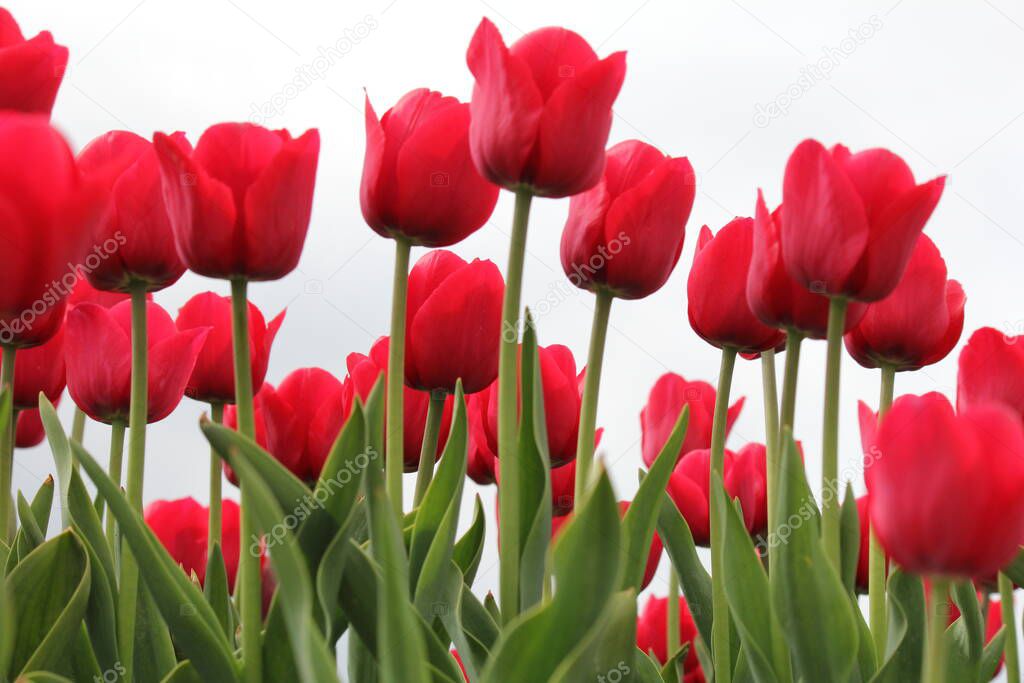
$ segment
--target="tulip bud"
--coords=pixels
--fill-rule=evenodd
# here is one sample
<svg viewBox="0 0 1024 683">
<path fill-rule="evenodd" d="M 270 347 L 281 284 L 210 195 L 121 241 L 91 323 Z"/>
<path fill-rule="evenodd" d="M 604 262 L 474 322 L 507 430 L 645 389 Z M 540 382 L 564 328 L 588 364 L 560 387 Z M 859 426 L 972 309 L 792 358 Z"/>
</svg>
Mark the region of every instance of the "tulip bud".
<svg viewBox="0 0 1024 683">
<path fill-rule="evenodd" d="M 26 40 L 13 16 L 6 9 L 0 8 L 0 110 L 9 110 L 50 115 L 58 89 L 63 79 L 68 59 L 68 48 L 54 43 L 52 36 L 48 31 L 44 31 L 32 38 Z"/>
<path fill-rule="evenodd" d="M 145 522 L 176 563 L 190 576 L 194 574 L 204 585 L 209 555 L 208 546 L 208 531 L 209 511 L 207 507 L 190 497 L 174 500 L 156 500 L 146 506 L 144 513 Z M 221 546 L 230 590 L 233 590 L 238 566 L 240 548 L 239 505 L 231 500 L 222 500 L 222 539 Z"/>
</svg>

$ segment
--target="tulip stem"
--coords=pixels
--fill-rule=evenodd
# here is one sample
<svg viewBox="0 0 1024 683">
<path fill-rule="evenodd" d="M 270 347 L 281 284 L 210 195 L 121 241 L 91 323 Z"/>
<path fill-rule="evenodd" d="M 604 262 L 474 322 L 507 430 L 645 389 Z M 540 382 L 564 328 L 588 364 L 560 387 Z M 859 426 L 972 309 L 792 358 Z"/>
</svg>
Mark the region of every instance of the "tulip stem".
<svg viewBox="0 0 1024 683">
<path fill-rule="evenodd" d="M 11 538 L 10 533 L 13 527 L 13 515 L 12 496 L 15 417 L 13 407 L 7 420 L 2 426 L 0 433 L 0 525 L 0 538 L 9 543 Z M 2 369 L 0 369 L 0 387 L 9 394 L 13 394 L 16 347 L 4 345 L 2 351 Z"/>
<path fill-rule="evenodd" d="M 922 681 L 926 683 L 945 683 L 945 642 L 944 634 L 950 611 L 949 598 L 949 580 L 941 577 L 932 577 L 931 584 L 931 597 L 929 610 L 927 650 Z"/>
<path fill-rule="evenodd" d="M 529 213 L 532 197 L 528 190 L 518 190 L 516 194 L 502 312 L 502 329 L 499 362 L 498 395 L 498 461 L 501 490 L 499 497 L 499 533 L 502 540 L 502 550 L 499 554 L 500 570 L 500 601 L 502 620 L 507 624 L 518 615 L 520 606 L 519 587 L 520 540 L 519 525 L 519 463 L 517 458 L 518 390 L 519 382 L 517 368 L 522 283 Z"/>
<path fill-rule="evenodd" d="M 731 653 L 729 616 L 724 579 L 724 521 L 718 513 L 718 506 L 712 505 L 710 511 L 712 578 L 712 607 L 713 611 L 712 646 L 716 683 L 730 683 L 732 660 Z M 723 347 L 712 428 L 710 480 L 709 486 L 713 486 L 715 474 L 723 477 L 724 457 L 729 399 L 737 352 L 735 348 Z"/>
<path fill-rule="evenodd" d="M 404 380 L 405 334 L 410 242 L 402 237 L 395 236 L 395 259 L 393 279 L 389 350 L 386 385 L 386 450 L 385 469 L 386 489 L 399 521 L 403 514 L 403 503 L 402 476 L 404 469 L 403 399 Z"/>
<path fill-rule="evenodd" d="M 887 643 L 886 585 L 887 569 L 887 561 L 882 547 L 873 529 L 869 527 L 869 620 L 875 648 L 876 659 L 880 665 L 883 660 Z M 895 368 L 890 365 L 882 365 L 878 417 L 879 423 L 889 410 L 893 400 L 895 376 Z"/>
<path fill-rule="evenodd" d="M 71 435 L 71 439 L 81 445 L 84 439 L 85 423 L 85 413 L 76 405 L 74 409 Z"/>
<path fill-rule="evenodd" d="M 789 329 L 787 333 L 786 348 L 786 356 L 781 403 L 780 424 L 780 435 L 783 429 L 788 428 L 792 431 L 795 417 L 795 409 L 797 389 L 797 384 L 801 345 L 804 338 L 803 334 L 794 329 Z"/>
<path fill-rule="evenodd" d="M 1020 683 L 1020 671 L 1015 614 L 1014 593 L 1014 586 L 1012 580 L 1005 574 L 1001 572 L 998 575 L 998 584 L 1000 595 L 1000 606 L 1003 625 L 1006 629 L 1006 635 L 1004 651 L 1007 676 L 1007 683 Z"/>
<path fill-rule="evenodd" d="M 779 474 L 781 467 L 779 455 L 779 409 L 775 360 L 775 351 L 770 349 L 761 353 L 765 430 L 768 527 L 767 538 L 772 539 L 776 526 L 776 513 L 775 508 Z M 771 557 L 773 544 L 767 543 L 769 572 L 772 567 Z"/>
<path fill-rule="evenodd" d="M 122 419 L 114 419 L 111 424 L 111 435 L 108 468 L 108 472 L 111 479 L 118 487 L 121 483 L 123 454 L 126 424 Z M 116 562 L 119 555 L 119 541 L 118 526 L 115 518 L 108 506 L 106 517 L 106 537 Z"/>
<path fill-rule="evenodd" d="M 222 462 L 215 449 L 211 447 L 210 460 L 209 505 L 208 540 L 207 551 L 212 555 L 215 544 L 221 544 L 222 526 Z M 213 422 L 218 424 L 223 421 L 224 405 L 220 403 L 211 403 L 211 418 Z"/>
<path fill-rule="evenodd" d="M 586 371 L 580 413 L 576 459 L 576 473 L 574 499 L 582 502 L 591 479 L 595 447 L 596 415 L 605 346 L 613 296 L 607 289 L 599 289 L 596 293 L 596 297 Z"/>
<path fill-rule="evenodd" d="M 444 410 L 444 406 L 447 394 L 444 390 L 435 389 L 431 392 L 421 448 L 414 500 L 414 506 L 418 506 L 422 501 L 432 479 L 434 465 L 436 458 L 440 427 Z"/>
<path fill-rule="evenodd" d="M 148 339 L 146 290 L 143 284 L 132 284 L 131 289 L 131 336 L 132 368 L 131 373 L 126 494 L 129 503 L 136 512 L 142 512 L 146 430 L 148 419 Z M 121 659 L 127 672 L 123 675 L 126 680 L 132 680 L 135 628 L 139 586 L 139 567 L 129 547 L 125 545 L 121 550 L 121 579 L 118 609 L 118 640 Z"/>
<path fill-rule="evenodd" d="M 666 636 L 667 640 L 666 655 L 670 660 L 680 646 L 679 617 L 679 599 L 680 593 L 679 578 L 674 566 L 670 566 L 667 602 L 667 623 Z"/>
<path fill-rule="evenodd" d="M 827 334 L 827 350 L 823 429 L 822 489 L 821 494 L 822 516 L 822 537 L 826 555 L 836 568 L 840 569 L 840 522 L 839 509 L 838 450 L 840 374 L 843 331 L 848 300 L 841 297 L 833 297 L 830 301 Z"/>
<path fill-rule="evenodd" d="M 240 537 L 243 550 L 239 555 L 238 576 L 238 598 L 242 633 L 243 679 L 249 683 L 259 683 L 262 679 L 261 631 L 262 625 L 262 594 L 259 555 L 247 550 L 254 545 L 258 547 L 258 529 L 252 508 L 254 504 L 248 487 L 240 481 Z M 233 355 L 238 432 L 251 439 L 255 438 L 253 394 L 249 339 L 247 280 L 242 278 L 231 280 Z"/>
</svg>

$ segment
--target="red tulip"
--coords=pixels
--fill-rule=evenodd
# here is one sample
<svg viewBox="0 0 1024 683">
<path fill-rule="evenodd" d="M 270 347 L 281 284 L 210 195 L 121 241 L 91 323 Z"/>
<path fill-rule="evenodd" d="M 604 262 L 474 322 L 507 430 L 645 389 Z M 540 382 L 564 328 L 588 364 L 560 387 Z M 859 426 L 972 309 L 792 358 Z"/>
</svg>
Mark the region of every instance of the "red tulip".
<svg viewBox="0 0 1024 683">
<path fill-rule="evenodd" d="M 600 181 L 592 188 L 571 198 L 568 218 L 561 239 L 561 260 L 564 272 L 576 287 L 594 290 L 606 288 L 619 298 L 636 299 L 648 296 L 663 286 L 678 262 L 695 193 L 695 177 L 688 159 L 667 157 L 651 145 L 632 139 L 614 146 L 607 151 L 607 163 Z"/>
<path fill-rule="evenodd" d="M 736 452 L 731 462 L 724 472 L 724 486 L 731 499 L 739 499 L 746 527 L 752 535 L 763 535 L 767 530 L 768 507 L 767 502 L 767 471 L 766 448 L 763 444 L 749 443 Z"/>
<path fill-rule="evenodd" d="M 552 515 L 557 516 L 563 516 L 569 514 L 574 508 L 576 473 L 576 461 L 574 460 L 564 465 L 551 469 L 550 474 L 552 501 Z"/>
<path fill-rule="evenodd" d="M 187 385 L 185 395 L 193 399 L 209 403 L 235 403 L 235 395 L 232 336 L 232 310 L 230 297 L 223 297 L 211 292 L 205 292 L 193 296 L 179 311 L 175 326 L 180 330 L 206 328 L 210 330 Z M 249 342 L 253 392 L 259 392 L 266 373 L 271 347 L 285 316 L 284 310 L 267 324 L 261 312 L 252 303 L 248 303 Z"/>
<path fill-rule="evenodd" d="M 642 652 L 652 653 L 662 665 L 667 663 L 669 654 L 667 646 L 668 598 L 659 598 L 652 595 L 648 599 L 637 621 L 637 646 Z M 679 635 L 681 644 L 689 643 L 691 647 L 683 663 L 685 683 L 704 683 L 704 678 L 694 645 L 698 634 L 694 619 L 684 598 L 679 597 Z"/>
<path fill-rule="evenodd" d="M 451 245 L 459 242 L 483 226 L 493 212 L 499 189 L 480 176 L 472 162 L 469 147 L 470 106 L 427 89 L 417 89 L 407 94 L 379 120 L 367 97 L 365 102 L 367 144 L 360 194 L 360 201 L 364 218 L 373 230 L 384 237 L 403 237 L 418 245 L 434 247 Z"/>
<path fill-rule="evenodd" d="M 749 218 L 735 218 L 714 236 L 706 225 L 701 230 L 687 285 L 688 313 L 691 326 L 706 342 L 718 347 L 731 347 L 746 353 L 759 353 L 779 346 L 786 337 L 780 331 L 764 324 L 755 316 L 747 302 L 747 276 L 751 261 L 754 221 Z"/>
<path fill-rule="evenodd" d="M 273 280 L 282 278 L 296 268 L 308 229 L 319 149 L 319 134 L 314 128 L 294 140 L 285 130 L 273 131 L 251 124 L 223 123 L 207 129 L 192 152 L 184 141 L 159 133 L 154 136 L 154 145 L 161 163 L 164 193 L 179 255 L 188 268 L 201 275 L 224 279 Z"/>
<path fill-rule="evenodd" d="M 42 443 L 45 437 L 45 431 L 38 408 L 20 410 L 17 415 L 15 442 L 16 448 L 32 448 Z M 59 394 L 52 402 L 56 407 L 59 403 L 61 396 Z"/>
<path fill-rule="evenodd" d="M 1018 417 L 996 403 L 967 408 L 955 414 L 948 400 L 937 392 L 919 396 L 905 395 L 896 400 L 875 433 L 867 437 L 871 449 L 870 474 L 867 478 L 871 524 L 888 555 L 899 565 L 918 574 L 985 578 L 1005 566 L 1014 556 L 1024 535 L 1024 498 L 1019 494 L 1024 488 L 1024 430 Z"/>
<path fill-rule="evenodd" d="M 940 361 L 950 352 L 959 339 L 963 328 L 965 295 L 959 282 L 946 279 L 946 266 L 938 250 L 927 236 L 921 235 L 901 280 L 889 296 L 869 306 L 863 318 L 845 336 L 846 348 L 857 362 L 870 369 L 890 364 L 898 371 L 914 370 Z"/>
<path fill-rule="evenodd" d="M 805 140 L 792 153 L 785 170 L 781 233 L 784 263 L 792 277 L 805 287 L 815 292 L 869 302 L 882 300 L 895 288 L 911 255 L 916 241 L 942 193 L 944 182 L 942 176 L 918 186 L 910 169 L 900 157 L 885 149 L 870 149 L 853 155 L 845 146 L 837 145 L 830 151 L 815 140 Z"/>
<path fill-rule="evenodd" d="M 457 380 L 461 378 L 464 390 L 468 395 L 483 390 L 497 379 L 504 283 L 499 270 L 491 261 L 475 260 L 469 264 L 454 254 L 443 249 L 430 252 L 418 261 L 409 274 L 406 327 L 405 382 L 408 386 L 425 391 L 439 390 L 454 393 Z"/>
<path fill-rule="evenodd" d="M 176 250 L 168 212 L 164 201 L 160 167 L 155 151 L 148 140 L 126 131 L 113 131 L 99 137 L 87 145 L 78 156 L 79 167 L 86 173 L 109 169 L 109 198 L 105 214 L 93 233 L 94 242 L 102 251 L 96 267 L 88 269 L 85 274 L 98 289 L 128 292 L 135 283 L 144 283 L 147 291 L 158 291 L 176 282 L 186 269 Z M 175 134 L 176 143 L 187 145 L 183 134 Z"/>
<path fill-rule="evenodd" d="M 108 309 L 119 303 L 130 299 L 130 294 L 119 292 L 97 290 L 91 285 L 83 272 L 77 276 L 77 280 L 67 298 L 67 306 L 71 308 L 80 303 L 87 302 L 96 304 Z M 152 300 L 152 293 L 147 293 L 146 300 Z"/>
<path fill-rule="evenodd" d="M 710 448 L 713 417 L 716 394 L 714 387 L 703 381 L 690 382 L 675 373 L 666 373 L 659 378 L 650 391 L 647 403 L 641 412 L 640 418 L 642 430 L 641 445 L 643 461 L 649 468 L 653 465 L 662 448 L 667 441 L 684 405 L 689 405 L 688 424 L 683 444 L 677 457 L 677 461 L 690 451 Z M 727 435 L 741 412 L 745 399 L 741 398 L 728 408 L 726 427 Z"/>
<path fill-rule="evenodd" d="M 476 80 L 471 103 L 470 146 L 473 160 L 484 178 L 509 189 L 529 188 L 536 195 L 552 197 L 572 196 L 593 187 L 599 180 L 605 163 L 605 148 L 612 120 L 612 107 L 625 77 L 625 53 L 618 52 L 601 61 L 583 38 L 565 28 L 551 27 L 529 32 L 509 48 L 504 43 L 496 27 L 484 18 L 475 32 L 467 53 L 467 63 Z"/>
<path fill-rule="evenodd" d="M 960 354 L 957 387 L 957 406 L 961 410 L 991 402 L 1004 405 L 1024 421 L 1024 343 L 1024 337 L 1018 336 L 1014 337 L 1008 336 L 991 327 L 984 327 L 974 332 Z"/>
<path fill-rule="evenodd" d="M 469 438 L 467 469 L 467 475 L 478 484 L 484 486 L 496 483 L 497 463 L 495 454 L 490 450 L 484 424 L 486 418 L 487 404 L 486 400 L 481 403 L 479 394 L 467 397 L 466 403 Z"/>
<path fill-rule="evenodd" d="M 54 335 L 63 321 L 66 296 L 75 283 L 85 247 L 102 204 L 97 184 L 81 176 L 67 143 L 47 122 L 44 116 L 3 112 L 0 116 L 0 146 L 5 164 L 0 171 L 0 192 L 6 198 L 3 211 L 4 255 L 0 272 L 0 344 L 21 347 L 39 345 Z"/>
<path fill-rule="evenodd" d="M 870 532 L 869 495 L 864 495 L 856 500 L 860 531 L 860 541 L 855 585 L 858 591 L 867 594 L 869 587 Z M 888 562 L 886 562 L 886 575 L 888 575 Z"/>
<path fill-rule="evenodd" d="M 157 500 L 147 505 L 144 512 L 145 521 L 170 555 L 188 575 L 195 573 L 200 582 L 204 584 L 208 559 L 208 532 L 209 508 L 189 497 L 175 500 Z M 222 501 L 222 550 L 230 589 L 233 590 L 237 569 L 240 549 L 239 528 L 239 507 L 236 502 L 227 499 Z"/>
<path fill-rule="evenodd" d="M 0 110 L 9 110 L 50 115 L 58 89 L 64 76 L 68 58 L 68 48 L 54 43 L 52 36 L 48 31 L 41 32 L 33 38 L 26 40 L 14 18 L 6 9 L 0 8 Z"/>
<path fill-rule="evenodd" d="M 66 383 L 66 374 L 64 332 L 62 327 L 55 335 L 42 345 L 22 350 L 16 354 L 13 393 L 13 407 L 18 411 L 38 409 L 40 391 L 44 394 L 51 403 L 55 403 L 64 390 Z"/>
<path fill-rule="evenodd" d="M 780 234 L 782 205 L 773 212 L 769 212 L 759 189 L 753 228 L 752 253 L 747 281 L 746 297 L 749 307 L 761 322 L 771 327 L 794 330 L 806 337 L 825 340 L 827 330 L 829 299 L 822 294 L 811 291 L 795 281 L 789 274 L 783 261 Z M 845 330 L 852 328 L 864 314 L 866 306 L 857 302 L 851 302 L 848 307 L 845 322 Z"/>
<path fill-rule="evenodd" d="M 65 345 L 67 362 L 67 383 L 70 395 L 77 405 L 94 420 L 109 423 L 118 419 L 128 421 L 130 405 L 131 363 L 131 302 L 126 301 L 107 309 L 92 303 L 80 303 L 68 312 Z M 148 399 L 147 422 L 156 422 L 168 416 L 181 400 L 190 374 L 207 335 L 208 329 L 197 329 L 179 332 L 167 312 L 155 303 L 147 302 L 148 356 Z"/>
</svg>

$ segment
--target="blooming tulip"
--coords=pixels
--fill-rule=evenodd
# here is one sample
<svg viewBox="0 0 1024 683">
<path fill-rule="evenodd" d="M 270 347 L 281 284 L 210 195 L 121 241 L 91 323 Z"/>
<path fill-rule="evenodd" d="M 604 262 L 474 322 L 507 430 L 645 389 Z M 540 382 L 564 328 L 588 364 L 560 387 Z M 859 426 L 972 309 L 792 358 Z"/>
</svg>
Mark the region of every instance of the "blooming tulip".
<svg viewBox="0 0 1024 683">
<path fill-rule="evenodd" d="M 481 176 L 473 165 L 469 149 L 470 106 L 427 89 L 417 89 L 407 94 L 379 120 L 367 97 L 365 106 L 367 144 L 360 194 L 360 201 L 364 218 L 373 230 L 385 237 L 401 236 L 414 244 L 433 247 L 455 244 L 479 229 L 491 217 L 500 190 Z"/>
<path fill-rule="evenodd" d="M 1018 336 L 1010 337 L 991 327 L 985 327 L 974 332 L 960 354 L 957 387 L 957 403 L 959 410 L 991 402 L 1002 404 L 1024 421 L 1024 343 L 1024 337 Z"/>
<path fill-rule="evenodd" d="M 38 408 L 40 391 L 54 404 L 64 390 L 66 383 L 65 347 L 64 340 L 65 332 L 61 327 L 54 336 L 40 346 L 22 350 L 16 355 L 13 397 L 13 407 L 17 410 L 30 410 Z"/>
<path fill-rule="evenodd" d="M 192 297 L 179 311 L 175 326 L 180 330 L 206 328 L 210 330 L 184 392 L 189 398 L 209 403 L 235 403 L 232 336 L 231 299 L 209 292 L 204 292 Z M 284 310 L 267 324 L 258 308 L 249 302 L 248 311 L 250 359 L 252 370 L 252 385 L 254 392 L 259 392 L 266 373 L 271 347 L 285 316 Z"/>
<path fill-rule="evenodd" d="M 130 405 L 131 363 L 131 302 L 126 301 L 107 309 L 97 304 L 81 303 L 68 312 L 65 343 L 67 363 L 67 382 L 70 395 L 77 405 L 94 420 L 110 423 L 116 420 L 128 421 Z M 170 414 L 181 400 L 188 380 L 208 332 L 206 328 L 178 332 L 167 312 L 155 303 L 147 302 L 148 384 L 147 422 L 157 422 Z"/>
<path fill-rule="evenodd" d="M 294 140 L 285 130 L 273 131 L 251 124 L 223 123 L 205 130 L 193 152 L 184 140 L 159 133 L 154 136 L 154 145 L 161 164 L 164 194 L 179 256 L 188 268 L 201 275 L 225 279 L 270 280 L 283 278 L 297 266 L 308 228 L 319 149 L 319 134 L 314 128 Z"/>
<path fill-rule="evenodd" d="M 882 300 L 895 288 L 911 255 L 918 237 L 941 195 L 945 181 L 942 177 L 917 185 L 910 169 L 900 157 L 884 149 L 870 149 L 854 154 L 840 144 L 829 150 L 815 140 L 804 140 L 789 158 L 785 171 L 781 228 L 783 260 L 791 276 L 803 286 L 815 292 L 869 302 Z"/>
<path fill-rule="evenodd" d="M 1024 535 L 1024 501 L 1019 492 L 1024 489 L 1024 430 L 1018 417 L 998 404 L 975 405 L 955 413 L 947 398 L 937 393 L 902 396 L 896 400 L 875 433 L 866 436 L 874 457 L 867 480 L 871 525 L 888 555 L 899 565 L 915 573 L 965 578 L 990 576 L 1012 560 Z"/>
<path fill-rule="evenodd" d="M 656 381 L 649 394 L 647 402 L 640 415 L 642 431 L 641 438 L 641 450 L 644 463 L 650 468 L 668 439 L 681 411 L 686 404 L 690 407 L 685 438 L 676 459 L 677 461 L 690 451 L 710 448 L 713 417 L 716 394 L 714 387 L 703 381 L 689 381 L 674 373 L 665 373 Z M 728 408 L 726 427 L 726 436 L 741 412 L 745 399 L 741 398 Z"/>
<path fill-rule="evenodd" d="M 668 599 L 650 596 L 637 620 L 637 646 L 642 652 L 652 653 L 662 665 L 668 662 L 669 653 L 667 643 Z M 682 644 L 690 643 L 689 651 L 683 662 L 684 674 L 683 683 L 704 683 L 704 678 L 694 645 L 697 635 L 697 628 L 685 599 L 679 597 L 679 636 Z"/>
<path fill-rule="evenodd" d="M 785 336 L 777 330 L 762 323 L 751 310 L 746 298 L 747 276 L 751 261 L 753 234 L 753 220 L 749 218 L 736 218 L 725 226 L 714 236 L 706 225 L 701 229 L 687 285 L 688 313 L 691 326 L 699 336 L 714 346 L 733 348 L 744 353 L 757 353 L 775 348 L 783 342 Z"/>
<path fill-rule="evenodd" d="M 530 32 L 507 48 L 494 24 L 484 18 L 475 32 L 467 53 L 467 63 L 476 80 L 471 103 L 470 146 L 473 160 L 484 178 L 509 189 L 528 188 L 534 195 L 560 197 L 581 193 L 598 183 L 605 163 L 605 148 L 612 120 L 612 107 L 625 77 L 625 53 L 618 52 L 601 61 L 583 38 L 565 28 L 551 27 Z"/>
<path fill-rule="evenodd" d="M 41 32 L 33 38 L 26 40 L 14 18 L 6 9 L 0 8 L 0 110 L 9 110 L 50 115 L 58 89 L 64 76 L 68 58 L 68 48 L 54 43 L 52 36 L 48 31 Z"/>
<path fill-rule="evenodd" d="M 159 162 L 151 142 L 127 131 L 113 131 L 100 136 L 87 145 L 78 156 L 79 167 L 88 174 L 109 165 L 109 200 L 104 214 L 94 230 L 94 244 L 102 245 L 105 253 L 96 268 L 87 271 L 87 276 L 98 289 L 127 292 L 137 284 L 142 284 L 147 291 L 158 291 L 176 282 L 186 269 L 176 250 L 170 220 L 164 199 Z M 183 134 L 175 134 L 178 144 L 185 144 Z"/>
<path fill-rule="evenodd" d="M 950 352 L 959 339 L 963 328 L 965 295 L 961 286 L 956 280 L 947 280 L 945 264 L 937 248 L 927 236 L 921 235 L 900 282 L 890 295 L 880 301 L 870 304 L 861 320 L 845 336 L 846 347 L 857 362 L 866 367 L 876 368 L 886 364 L 898 371 L 912 370 L 938 362 Z"/>
<path fill-rule="evenodd" d="M 561 263 L 568 278 L 578 287 L 594 290 L 606 288 L 617 298 L 636 299 L 648 296 L 664 285 L 678 261 L 695 192 L 694 172 L 687 158 L 667 157 L 651 145 L 632 139 L 614 146 L 607 151 L 607 163 L 600 181 L 591 189 L 572 197 L 561 243 Z"/>
<path fill-rule="evenodd" d="M 483 390 L 497 378 L 501 322 L 501 310 L 504 285 L 499 269 L 491 262 L 479 260 L 467 263 L 455 254 L 444 250 L 435 250 L 420 259 L 409 274 L 406 333 L 405 381 L 408 386 L 425 391 L 440 390 L 453 394 L 457 380 L 461 378 L 464 390 L 468 395 Z"/>
</svg>

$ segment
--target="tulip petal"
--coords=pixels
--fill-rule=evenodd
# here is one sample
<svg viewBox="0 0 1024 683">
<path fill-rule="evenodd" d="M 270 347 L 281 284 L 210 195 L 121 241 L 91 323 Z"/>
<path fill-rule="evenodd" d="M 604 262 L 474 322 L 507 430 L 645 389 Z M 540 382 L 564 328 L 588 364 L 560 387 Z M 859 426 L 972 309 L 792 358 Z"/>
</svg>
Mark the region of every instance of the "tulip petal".
<svg viewBox="0 0 1024 683">
<path fill-rule="evenodd" d="M 65 344 L 69 393 L 76 404 L 93 419 L 108 423 L 115 418 L 127 419 L 130 393 L 131 361 L 131 348 L 130 337 L 103 306 L 82 302 L 67 313 Z"/>
<path fill-rule="evenodd" d="M 153 344 L 149 349 L 148 398 L 148 412 L 147 421 L 151 423 L 159 421 L 170 415 L 180 402 L 184 394 L 185 388 L 208 332 L 208 328 L 199 328 L 175 333 Z"/>
</svg>

